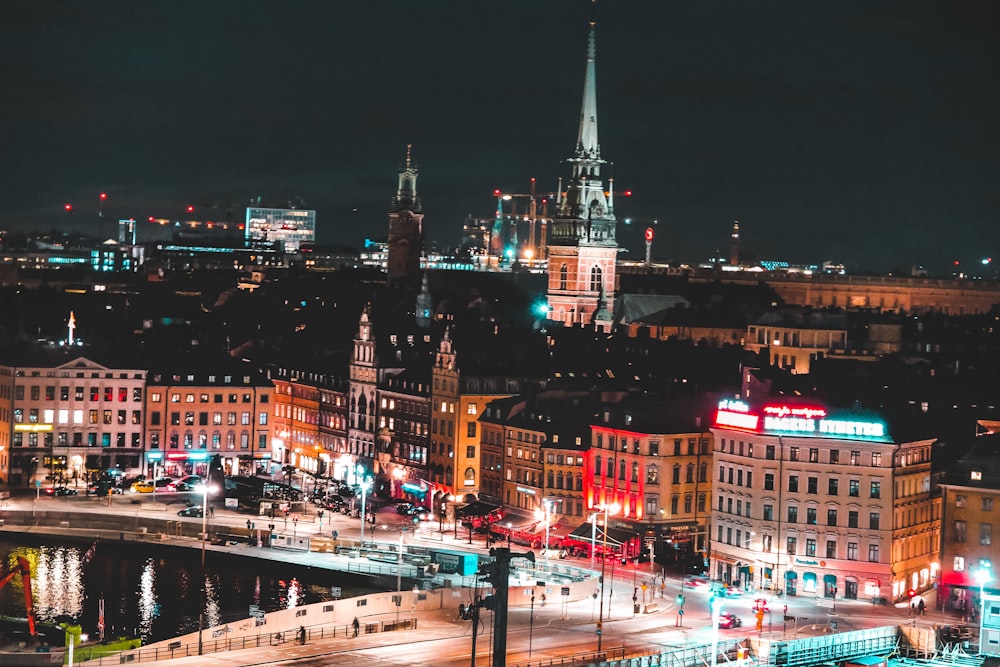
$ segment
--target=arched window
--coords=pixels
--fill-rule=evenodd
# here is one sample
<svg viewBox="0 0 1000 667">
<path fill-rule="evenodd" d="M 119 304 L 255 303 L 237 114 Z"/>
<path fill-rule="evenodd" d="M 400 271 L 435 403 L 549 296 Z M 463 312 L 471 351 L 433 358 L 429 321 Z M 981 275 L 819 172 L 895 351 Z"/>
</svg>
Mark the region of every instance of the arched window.
<svg viewBox="0 0 1000 667">
<path fill-rule="evenodd" d="M 547 474 L 547 488 L 554 488 L 554 473 L 550 470 Z"/>
<path fill-rule="evenodd" d="M 464 478 L 467 485 L 471 486 L 475 486 L 476 473 L 473 467 L 468 467 L 465 471 Z"/>
<path fill-rule="evenodd" d="M 619 460 L 619 480 L 624 481 L 626 477 L 626 462 L 623 460 Z"/>
<path fill-rule="evenodd" d="M 686 468 L 686 483 L 694 483 L 694 471 L 695 467 L 693 463 L 689 463 Z"/>
<path fill-rule="evenodd" d="M 679 464 L 675 464 L 672 469 L 672 483 L 676 484 L 680 484 L 680 473 L 681 467 Z"/>
<path fill-rule="evenodd" d="M 564 291 L 567 290 L 568 276 L 568 266 L 565 264 L 561 264 L 559 271 L 559 289 Z"/>
<path fill-rule="evenodd" d="M 595 457 L 594 474 L 595 477 L 599 477 L 602 469 L 601 466 L 602 461 L 602 457 L 598 455 Z"/>
<path fill-rule="evenodd" d="M 559 471 L 556 476 L 556 483 L 555 488 L 561 490 L 564 488 L 564 475 L 562 471 Z"/>
<path fill-rule="evenodd" d="M 640 467 L 638 462 L 633 462 L 631 468 L 631 482 L 638 483 L 639 469 Z"/>
<path fill-rule="evenodd" d="M 647 483 L 652 484 L 658 484 L 658 466 L 654 464 L 647 465 Z"/>
<path fill-rule="evenodd" d="M 582 474 L 577 472 L 575 482 L 575 491 L 582 491 L 583 487 L 582 478 Z"/>
<path fill-rule="evenodd" d="M 595 292 L 599 292 L 601 289 L 603 284 L 602 277 L 602 270 L 598 265 L 591 268 L 590 277 L 590 291 Z"/>
<path fill-rule="evenodd" d="M 614 460 L 610 458 L 607 461 L 607 470 L 606 477 L 613 479 L 614 477 Z"/>
<path fill-rule="evenodd" d="M 708 465 L 707 462 L 701 462 L 699 469 L 699 482 L 707 482 L 707 469 Z"/>
</svg>

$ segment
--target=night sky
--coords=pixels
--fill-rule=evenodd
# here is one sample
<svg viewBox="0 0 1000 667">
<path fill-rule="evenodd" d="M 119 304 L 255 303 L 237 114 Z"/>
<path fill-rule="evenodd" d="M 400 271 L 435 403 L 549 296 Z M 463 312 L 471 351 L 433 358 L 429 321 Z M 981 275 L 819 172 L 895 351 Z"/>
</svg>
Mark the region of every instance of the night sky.
<svg viewBox="0 0 1000 667">
<path fill-rule="evenodd" d="M 190 203 L 197 219 L 242 220 L 245 203 L 258 195 L 283 201 L 295 196 L 317 210 L 319 242 L 355 245 L 386 234 L 386 213 L 407 143 L 413 143 L 428 236 L 443 245 L 458 244 L 465 214 L 489 217 L 495 208 L 493 189 L 526 193 L 532 176 L 543 190 L 554 190 L 576 141 L 590 3 L 586 0 L 434 1 L 73 1 L 17 0 L 4 4 L 0 42 L 0 228 L 70 226 L 94 233 L 99 192 L 107 192 L 106 216 L 183 218 Z M 598 6 L 598 109 L 603 157 L 613 162 L 616 190 L 633 189 L 631 200 L 617 200 L 616 214 L 636 221 L 618 232 L 637 259 L 640 229 L 657 219 L 655 256 L 693 262 L 727 250 L 732 220 L 740 220 L 744 249 L 759 258 L 803 262 L 844 261 L 851 270 L 907 269 L 919 262 L 940 274 L 954 259 L 973 271 L 979 258 L 1000 255 L 1000 4 L 992 0 L 784 2 L 604 0 Z"/>
</svg>

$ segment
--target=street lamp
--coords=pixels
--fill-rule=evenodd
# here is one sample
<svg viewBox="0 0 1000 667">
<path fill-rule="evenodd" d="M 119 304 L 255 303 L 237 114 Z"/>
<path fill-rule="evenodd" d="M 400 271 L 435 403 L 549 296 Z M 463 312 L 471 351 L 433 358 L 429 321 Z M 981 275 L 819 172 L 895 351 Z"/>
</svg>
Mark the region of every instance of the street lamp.
<svg viewBox="0 0 1000 667">
<path fill-rule="evenodd" d="M 364 477 L 365 473 L 363 466 L 358 466 L 357 471 L 358 475 L 361 479 L 360 486 L 362 494 L 361 501 L 361 511 L 360 515 L 361 521 L 361 539 L 363 543 L 364 537 L 366 517 L 366 498 L 368 490 L 372 483 L 370 478 Z"/>
<path fill-rule="evenodd" d="M 712 636 L 711 659 L 710 663 L 711 667 L 716 667 L 717 662 L 719 631 L 719 626 L 720 614 L 723 602 L 721 598 L 713 597 L 710 597 L 712 628 Z"/>
<path fill-rule="evenodd" d="M 550 514 L 551 504 L 550 500 L 544 500 L 543 504 L 545 515 L 545 550 L 548 552 L 549 548 Z"/>
<path fill-rule="evenodd" d="M 201 485 L 203 500 L 202 512 L 201 555 L 202 598 L 200 606 L 199 619 L 198 642 L 198 654 L 202 656 L 203 652 L 204 607 L 207 601 L 205 599 L 205 563 L 207 532 L 208 501 L 209 495 L 217 490 L 215 486 L 206 483 Z"/>
<path fill-rule="evenodd" d="M 985 584 L 992 579 L 989 561 L 980 561 L 980 566 L 975 575 L 975 580 L 979 583 L 980 595 L 980 608 L 979 612 L 980 622 L 980 653 L 984 652 L 983 626 L 985 619 L 985 601 L 984 596 L 985 588 Z"/>
<path fill-rule="evenodd" d="M 401 526 L 399 534 L 399 548 L 397 556 L 397 585 L 396 608 L 396 622 L 398 625 L 399 617 L 399 613 L 402 600 L 401 595 L 401 576 L 403 561 L 404 535 L 408 528 L 407 526 Z"/>
<path fill-rule="evenodd" d="M 599 608 L 598 633 L 598 640 L 597 651 L 601 651 L 602 644 L 603 628 L 604 595 L 607 554 L 607 533 L 609 517 L 610 514 L 617 514 L 620 508 L 617 504 L 603 506 L 604 519 L 603 534 L 603 552 L 601 575 L 601 586 Z"/>
</svg>

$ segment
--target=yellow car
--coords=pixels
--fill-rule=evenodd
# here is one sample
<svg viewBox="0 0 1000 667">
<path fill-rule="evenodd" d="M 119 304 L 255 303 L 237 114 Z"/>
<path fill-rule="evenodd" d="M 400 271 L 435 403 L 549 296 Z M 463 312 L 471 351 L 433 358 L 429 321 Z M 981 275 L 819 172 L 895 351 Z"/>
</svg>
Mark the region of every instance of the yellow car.
<svg viewBox="0 0 1000 667">
<path fill-rule="evenodd" d="M 150 482 L 146 481 L 140 481 L 132 484 L 130 488 L 130 493 L 152 493 L 154 490 L 154 484 Z"/>
</svg>

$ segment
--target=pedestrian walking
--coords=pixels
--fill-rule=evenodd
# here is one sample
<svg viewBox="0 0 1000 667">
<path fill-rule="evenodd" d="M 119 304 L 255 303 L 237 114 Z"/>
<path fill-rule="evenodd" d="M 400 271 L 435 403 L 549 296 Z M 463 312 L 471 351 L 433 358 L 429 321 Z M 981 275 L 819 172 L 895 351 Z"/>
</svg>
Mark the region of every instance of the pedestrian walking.
<svg viewBox="0 0 1000 667">
<path fill-rule="evenodd" d="M 353 630 L 353 636 L 358 638 L 360 625 L 358 620 L 357 617 L 355 617 L 352 624 Z"/>
</svg>

